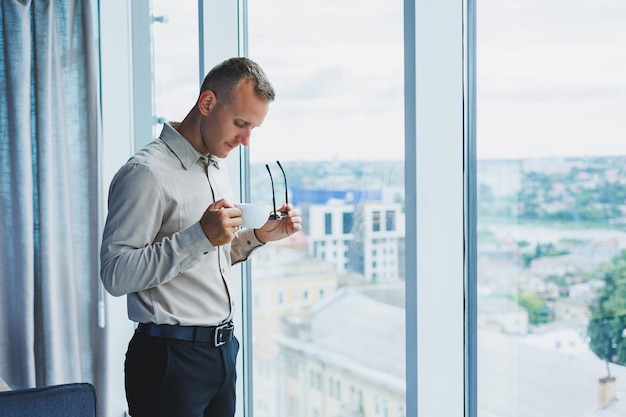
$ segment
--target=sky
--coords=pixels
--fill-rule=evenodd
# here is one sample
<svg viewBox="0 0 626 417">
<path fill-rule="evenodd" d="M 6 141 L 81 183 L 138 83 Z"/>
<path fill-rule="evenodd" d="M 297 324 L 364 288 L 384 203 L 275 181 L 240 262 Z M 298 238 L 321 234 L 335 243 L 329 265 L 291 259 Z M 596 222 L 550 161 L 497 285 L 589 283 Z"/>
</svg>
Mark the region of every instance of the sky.
<svg viewBox="0 0 626 417">
<path fill-rule="evenodd" d="M 479 0 L 477 14 L 477 156 L 484 159 L 626 154 L 626 2 L 622 0 Z M 295 3 L 291 0 L 248 0 L 249 56 L 264 67 L 278 94 L 263 125 L 254 131 L 250 150 L 251 160 L 329 160 L 334 159 L 403 160 L 404 134 L 402 0 L 322 0 Z M 169 2 L 165 0 L 153 0 L 153 13 L 168 15 L 168 23 L 154 25 L 155 89 L 157 93 L 157 114 L 170 120 L 182 119 L 195 100 L 198 86 L 196 1 Z"/>
<path fill-rule="evenodd" d="M 514 1 L 480 0 L 477 12 L 477 141 L 479 158 L 605 155 L 626 155 L 626 13 L 626 3 L 622 0 L 518 0 Z"/>
</svg>

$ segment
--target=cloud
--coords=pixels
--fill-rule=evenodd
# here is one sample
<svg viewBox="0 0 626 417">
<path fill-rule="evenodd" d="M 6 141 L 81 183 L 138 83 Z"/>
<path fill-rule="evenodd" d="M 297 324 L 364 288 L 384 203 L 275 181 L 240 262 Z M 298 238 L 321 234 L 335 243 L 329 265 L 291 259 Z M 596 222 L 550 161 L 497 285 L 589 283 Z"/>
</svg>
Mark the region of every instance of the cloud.
<svg viewBox="0 0 626 417">
<path fill-rule="evenodd" d="M 571 154 L 626 153 L 626 143 L 622 120 L 626 111 L 626 41 L 626 2 L 622 0 L 575 1 L 571 0 L 481 0 L 477 5 L 477 100 L 479 156 L 502 157 L 566 153 Z M 404 138 L 403 12 L 401 0 L 321 0 L 295 3 L 291 0 L 256 0 L 248 3 L 249 55 L 263 66 L 276 88 L 277 97 L 264 124 L 253 136 L 253 154 L 263 158 L 328 159 L 334 155 L 355 159 L 402 159 Z M 195 22 L 195 2 L 168 3 L 162 0 L 158 4 L 169 9 L 170 24 L 154 27 L 168 30 L 166 34 L 155 34 L 155 57 L 161 60 L 155 71 L 159 115 L 174 118 L 183 116 L 195 98 L 197 84 L 197 32 L 189 22 Z"/>
<path fill-rule="evenodd" d="M 293 77 L 288 80 L 283 96 L 286 98 L 309 99 L 318 98 L 336 95 L 341 90 L 346 83 L 347 75 L 345 69 L 338 66 L 331 66 L 318 69 L 304 75 L 297 77 Z"/>
<path fill-rule="evenodd" d="M 626 18 L 626 3 L 620 0 L 600 0 L 589 2 L 554 0 L 547 2 L 540 0 L 511 1 L 484 0 L 478 3 L 477 98 L 478 157 L 498 158 L 518 158 L 522 157 L 626 154 L 626 142 L 622 128 L 626 105 L 626 33 L 622 26 Z"/>
<path fill-rule="evenodd" d="M 322 0 L 294 5 L 293 1 L 285 0 L 249 2 L 249 56 L 264 66 L 277 91 L 277 97 L 263 126 L 256 131 L 250 150 L 251 158 L 270 159 L 279 151 L 286 155 L 282 159 L 327 160 L 335 158 L 348 159 L 403 159 L 404 115 L 402 2 L 383 0 Z"/>
</svg>

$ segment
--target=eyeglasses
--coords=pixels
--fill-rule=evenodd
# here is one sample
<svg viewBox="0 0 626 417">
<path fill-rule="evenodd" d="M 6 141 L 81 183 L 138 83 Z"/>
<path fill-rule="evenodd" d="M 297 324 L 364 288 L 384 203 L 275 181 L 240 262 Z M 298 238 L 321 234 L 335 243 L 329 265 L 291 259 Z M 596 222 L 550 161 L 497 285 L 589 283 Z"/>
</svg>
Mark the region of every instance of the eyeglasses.
<svg viewBox="0 0 626 417">
<path fill-rule="evenodd" d="M 273 212 L 268 219 L 275 220 L 279 220 L 283 218 L 283 213 L 277 212 L 275 193 L 273 178 L 270 168 L 268 164 L 265 164 L 266 168 L 270 176 L 272 190 Z M 280 169 L 282 173 L 284 179 L 285 195 L 285 204 L 288 204 L 288 192 L 286 175 L 284 170 L 280 162 L 276 160 L 276 162 Z"/>
</svg>

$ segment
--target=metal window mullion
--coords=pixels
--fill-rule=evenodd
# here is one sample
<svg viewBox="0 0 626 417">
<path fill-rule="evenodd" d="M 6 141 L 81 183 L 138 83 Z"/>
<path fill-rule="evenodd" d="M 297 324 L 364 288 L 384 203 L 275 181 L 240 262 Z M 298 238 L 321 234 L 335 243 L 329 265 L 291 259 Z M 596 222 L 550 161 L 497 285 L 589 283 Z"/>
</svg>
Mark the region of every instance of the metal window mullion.
<svg viewBox="0 0 626 417">
<path fill-rule="evenodd" d="M 465 311 L 466 317 L 465 337 L 466 343 L 465 347 L 466 369 L 465 379 L 466 413 L 467 417 L 478 417 L 477 395 L 478 385 L 478 374 L 477 351 L 478 338 L 477 329 L 477 198 L 476 117 L 476 4 L 476 0 L 466 0 L 464 11 L 464 34 L 465 38 L 464 49 L 464 94 L 465 138 L 466 150 L 464 159 L 466 168 L 465 173 L 465 240 L 465 266 L 466 270 L 465 289 Z"/>
<path fill-rule="evenodd" d="M 405 111 L 406 145 L 405 164 L 407 253 L 416 254 L 407 257 L 406 306 L 406 347 L 407 415 L 422 417 L 437 416 L 461 417 L 465 415 L 465 229 L 465 167 L 464 47 L 463 1 L 443 0 L 435 2 L 424 0 L 405 0 Z"/>
</svg>

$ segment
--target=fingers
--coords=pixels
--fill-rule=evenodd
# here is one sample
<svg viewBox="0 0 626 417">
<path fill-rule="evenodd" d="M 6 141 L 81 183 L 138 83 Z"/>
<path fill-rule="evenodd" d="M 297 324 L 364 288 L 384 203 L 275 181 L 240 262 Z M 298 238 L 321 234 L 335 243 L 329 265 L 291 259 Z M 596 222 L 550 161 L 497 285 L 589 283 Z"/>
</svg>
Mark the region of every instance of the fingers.
<svg viewBox="0 0 626 417">
<path fill-rule="evenodd" d="M 255 232 L 260 241 L 265 242 L 280 240 L 285 238 L 301 230 L 302 230 L 302 218 L 299 210 L 287 205 L 283 205 L 280 210 L 283 216 L 280 220 L 270 220 L 263 225 L 260 229 L 255 229 Z"/>
<path fill-rule="evenodd" d="M 279 210 L 280 213 L 282 217 L 297 218 L 298 218 L 300 223 L 301 223 L 300 212 L 300 210 L 295 208 L 290 204 L 283 204 L 283 205 Z"/>
<path fill-rule="evenodd" d="M 288 218 L 290 222 L 289 227 L 291 227 L 292 231 L 290 234 L 292 234 L 301 230 L 302 228 L 302 218 L 300 215 L 299 211 L 293 210 L 293 211 L 289 213 L 289 217 Z"/>
<path fill-rule="evenodd" d="M 209 205 L 209 209 L 217 210 L 223 208 L 231 208 L 235 207 L 235 206 L 225 199 L 221 199 Z"/>
<path fill-rule="evenodd" d="M 235 237 L 237 232 L 243 224 L 240 209 L 234 206 L 226 200 L 222 199 L 210 205 L 204 213 L 200 221 L 203 231 L 211 243 L 215 246 L 220 246 L 231 242 Z M 284 203 L 280 210 L 282 218 L 278 220 L 269 220 L 260 228 L 255 230 L 259 239 L 263 242 L 273 241 L 283 239 L 301 230 L 302 230 L 302 219 L 300 211 L 292 206 Z"/>
<path fill-rule="evenodd" d="M 281 208 L 281 213 L 287 217 L 291 226 L 297 228 L 296 231 L 301 229 L 302 217 L 299 209 L 294 208 L 290 205 L 284 205 Z"/>
<path fill-rule="evenodd" d="M 295 210 L 291 204 L 283 204 L 279 210 L 281 214 L 285 215 L 290 212 L 294 210 Z"/>
<path fill-rule="evenodd" d="M 212 204 L 207 208 L 200 220 L 200 224 L 206 236 L 214 246 L 220 246 L 228 243 L 232 241 L 243 222 L 241 215 L 241 211 L 237 208 L 232 206 L 228 207 L 229 203 L 225 200 L 220 200 Z"/>
</svg>

